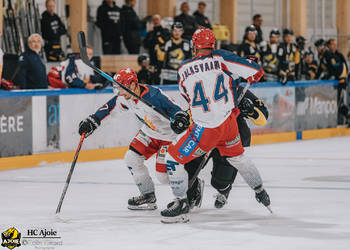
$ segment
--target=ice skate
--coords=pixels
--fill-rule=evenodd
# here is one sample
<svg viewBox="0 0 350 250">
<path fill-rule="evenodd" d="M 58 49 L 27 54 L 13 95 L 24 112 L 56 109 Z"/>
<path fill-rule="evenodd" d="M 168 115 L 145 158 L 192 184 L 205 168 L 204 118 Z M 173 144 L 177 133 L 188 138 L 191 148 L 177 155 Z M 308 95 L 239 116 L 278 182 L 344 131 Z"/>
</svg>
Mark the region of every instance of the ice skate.
<svg viewBox="0 0 350 250">
<path fill-rule="evenodd" d="M 255 194 L 255 197 L 258 202 L 261 203 L 272 213 L 272 211 L 270 207 L 270 200 L 269 196 L 265 190 L 266 189 L 261 189 L 263 190 Z"/>
<path fill-rule="evenodd" d="M 157 209 L 156 200 L 156 198 L 154 192 L 130 198 L 128 201 L 128 209 L 133 210 L 153 210 Z"/>
<path fill-rule="evenodd" d="M 229 195 L 230 191 L 232 187 L 232 185 L 229 185 L 228 187 L 223 190 L 219 190 L 219 193 L 215 195 L 216 200 L 215 201 L 214 206 L 219 209 L 223 207 L 227 202 L 227 199 Z"/>
<path fill-rule="evenodd" d="M 161 222 L 164 223 L 168 224 L 179 223 L 186 223 L 190 220 L 189 219 L 187 215 L 190 209 L 188 200 L 187 198 L 179 199 L 181 198 L 176 198 L 167 209 L 164 209 L 161 213 L 162 217 Z"/>
</svg>

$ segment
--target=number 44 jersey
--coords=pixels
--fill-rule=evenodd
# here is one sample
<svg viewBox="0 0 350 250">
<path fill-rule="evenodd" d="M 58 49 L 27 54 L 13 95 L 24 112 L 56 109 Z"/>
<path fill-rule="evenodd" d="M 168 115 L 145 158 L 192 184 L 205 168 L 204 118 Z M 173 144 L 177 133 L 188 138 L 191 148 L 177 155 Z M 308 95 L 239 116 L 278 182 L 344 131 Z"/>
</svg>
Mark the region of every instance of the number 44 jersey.
<svg viewBox="0 0 350 250">
<path fill-rule="evenodd" d="M 222 124 L 231 113 L 234 108 L 237 108 L 237 86 L 241 77 L 251 82 L 257 82 L 263 74 L 262 68 L 255 62 L 241 57 L 228 51 L 222 50 L 215 50 L 208 54 L 202 54 L 185 61 L 181 64 L 178 70 L 178 80 L 180 92 L 189 104 L 190 109 L 193 121 L 198 125 L 209 128 L 215 128 Z"/>
</svg>

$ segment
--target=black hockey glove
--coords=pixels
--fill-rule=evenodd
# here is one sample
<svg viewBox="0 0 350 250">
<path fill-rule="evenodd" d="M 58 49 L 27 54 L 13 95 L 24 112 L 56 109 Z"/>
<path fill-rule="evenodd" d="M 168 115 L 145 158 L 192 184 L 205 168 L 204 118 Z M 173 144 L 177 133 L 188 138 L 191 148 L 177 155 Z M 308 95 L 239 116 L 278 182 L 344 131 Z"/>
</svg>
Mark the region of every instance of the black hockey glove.
<svg viewBox="0 0 350 250">
<path fill-rule="evenodd" d="M 244 97 L 239 104 L 238 107 L 239 108 L 242 115 L 246 117 L 251 116 L 253 115 L 255 110 L 254 109 L 254 105 L 252 101 L 248 98 Z"/>
<path fill-rule="evenodd" d="M 175 114 L 174 119 L 171 123 L 170 125 L 172 129 L 176 134 L 180 134 L 188 128 L 190 124 L 190 117 L 188 113 L 184 111 L 180 110 L 182 111 L 179 111 Z"/>
<path fill-rule="evenodd" d="M 252 55 L 249 55 L 245 56 L 245 58 L 255 62 L 259 64 L 259 60 L 256 56 Z"/>
<path fill-rule="evenodd" d="M 85 137 L 87 137 L 92 134 L 95 129 L 100 125 L 100 121 L 96 115 L 90 115 L 90 116 L 83 120 L 79 123 L 79 134 L 82 135 L 85 131 L 86 133 Z"/>
</svg>

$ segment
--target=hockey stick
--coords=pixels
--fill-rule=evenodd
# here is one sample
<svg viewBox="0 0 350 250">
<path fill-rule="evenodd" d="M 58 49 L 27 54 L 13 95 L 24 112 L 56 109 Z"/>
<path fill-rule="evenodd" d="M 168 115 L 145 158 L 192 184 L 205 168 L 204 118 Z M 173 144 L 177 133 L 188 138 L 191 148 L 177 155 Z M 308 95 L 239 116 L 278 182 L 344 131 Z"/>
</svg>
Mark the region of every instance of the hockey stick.
<svg viewBox="0 0 350 250">
<path fill-rule="evenodd" d="M 83 142 L 84 141 L 86 132 L 84 132 L 81 136 L 80 141 L 77 148 L 74 158 L 73 162 L 72 162 L 70 170 L 66 180 L 66 183 L 64 187 L 63 192 L 60 199 L 59 203 L 56 210 L 56 214 L 60 213 L 62 204 L 70 182 L 72 175 L 73 172 L 79 155 L 80 150 L 82 146 Z"/>
<path fill-rule="evenodd" d="M 88 58 L 86 50 L 86 42 L 85 35 L 83 31 L 79 31 L 81 32 L 78 32 L 78 40 L 80 52 L 80 56 L 82 60 L 85 64 L 91 68 L 96 72 L 102 76 L 113 84 L 113 86 L 117 86 L 121 88 L 142 102 L 147 106 L 153 110 L 158 113 L 166 119 L 172 121 L 172 118 L 171 118 L 166 114 L 144 99 L 136 94 L 131 90 L 127 87 L 116 81 L 109 75 L 104 72 L 100 69 L 93 65 Z"/>
<path fill-rule="evenodd" d="M 248 89 L 252 83 L 247 82 L 246 86 L 244 87 L 242 91 L 237 100 L 238 104 L 237 105 L 240 103 Z"/>
</svg>

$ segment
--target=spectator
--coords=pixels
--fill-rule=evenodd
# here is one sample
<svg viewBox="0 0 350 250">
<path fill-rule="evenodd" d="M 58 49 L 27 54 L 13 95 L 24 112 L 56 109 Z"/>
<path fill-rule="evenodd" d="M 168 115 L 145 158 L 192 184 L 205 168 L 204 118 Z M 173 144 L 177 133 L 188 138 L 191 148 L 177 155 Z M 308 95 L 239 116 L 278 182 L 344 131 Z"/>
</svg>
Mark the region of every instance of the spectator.
<svg viewBox="0 0 350 250">
<path fill-rule="evenodd" d="M 322 64 L 323 63 L 326 65 L 328 74 L 326 79 L 334 79 L 338 80 L 338 102 L 339 104 L 344 102 L 344 100 L 341 100 L 341 93 L 343 89 L 346 90 L 347 86 L 347 80 L 348 68 L 344 57 L 337 49 L 337 43 L 336 39 L 329 39 L 326 44 L 328 48 L 328 49 L 325 53 Z"/>
<path fill-rule="evenodd" d="M 46 68 L 39 54 L 41 50 L 43 42 L 42 38 L 39 34 L 35 33 L 28 36 L 28 48 L 25 52 L 20 55 L 19 59 L 20 71 L 18 75 L 18 84 L 21 89 L 48 89 L 48 81 L 46 73 Z"/>
<path fill-rule="evenodd" d="M 305 47 L 306 39 L 302 36 L 297 36 L 296 39 L 296 45 L 300 55 L 300 58 L 303 59 L 305 58 L 305 54 L 309 51 L 305 49 Z M 301 75 L 303 70 L 302 67 L 304 66 L 303 63 L 304 62 L 302 62 L 297 65 L 296 64 L 295 73 L 296 80 L 300 80 L 301 79 Z"/>
<path fill-rule="evenodd" d="M 318 67 L 316 77 L 316 79 L 326 79 L 327 77 L 327 69 L 326 64 L 323 63 L 323 58 L 327 49 L 325 45 L 326 45 L 326 42 L 322 39 L 318 39 L 314 44 L 316 48 L 317 52 L 318 63 Z"/>
<path fill-rule="evenodd" d="M 271 30 L 268 43 L 265 42 L 261 48 L 261 53 L 262 61 L 264 72 L 264 79 L 267 81 L 278 81 L 278 66 L 277 51 L 279 44 L 280 32 L 277 28 L 272 30 Z"/>
<path fill-rule="evenodd" d="M 59 67 L 54 67 L 50 72 L 48 76 L 50 83 L 53 88 L 81 88 L 90 89 L 101 88 L 105 81 L 98 75 L 94 75 L 94 71 L 82 61 L 78 55 L 73 54 L 66 60 L 61 63 Z M 88 45 L 87 48 L 87 55 L 90 61 L 93 55 L 93 48 Z"/>
<path fill-rule="evenodd" d="M 0 46 L 0 80 L 2 78 L 2 74 L 3 64 L 3 56 L 4 54 Z"/>
<path fill-rule="evenodd" d="M 261 15 L 262 14 L 255 14 L 252 19 L 253 20 L 253 24 L 251 25 L 254 25 L 256 30 L 257 30 L 257 34 L 255 39 L 255 43 L 258 44 L 263 41 L 263 34 L 261 28 L 262 22 L 263 24 L 263 19 Z"/>
<path fill-rule="evenodd" d="M 175 23 L 178 22 L 182 23 L 184 31 L 183 36 L 183 38 L 189 41 L 192 39 L 192 36 L 196 29 L 197 29 L 197 25 L 196 21 L 194 17 L 189 15 L 189 6 L 187 2 L 183 2 L 180 7 L 181 13 L 180 15 L 174 17 L 174 21 Z"/>
<path fill-rule="evenodd" d="M 158 63 L 155 51 L 156 44 L 160 47 L 164 46 L 165 42 L 170 39 L 170 33 L 168 29 L 162 27 L 161 24 L 161 16 L 157 14 L 156 14 L 152 16 L 153 28 L 153 30 L 148 32 L 144 41 L 144 47 L 149 50 L 148 51 L 150 56 L 150 61 L 151 65 L 155 66 L 159 66 Z"/>
<path fill-rule="evenodd" d="M 245 33 L 243 40 L 241 44 L 238 48 L 237 50 L 237 54 L 242 57 L 249 56 L 247 55 L 252 55 L 258 58 L 259 61 L 260 59 L 260 52 L 255 42 L 256 37 L 257 33 L 256 29 L 254 25 L 251 25 L 246 28 Z"/>
<path fill-rule="evenodd" d="M 328 75 L 327 79 L 332 78 L 338 80 L 339 84 L 338 83 L 339 88 L 346 88 L 346 80 L 348 72 L 348 68 L 344 57 L 337 49 L 337 43 L 336 39 L 329 39 L 326 44 L 327 44 L 328 49 L 325 53 L 323 60 L 327 67 Z"/>
<path fill-rule="evenodd" d="M 150 66 L 150 59 L 148 55 L 147 54 L 143 54 L 138 57 L 138 63 L 141 68 L 138 72 L 137 75 L 138 79 L 140 83 L 149 84 L 156 84 L 156 80 L 154 68 L 153 66 Z"/>
<path fill-rule="evenodd" d="M 103 53 L 106 54 L 120 54 L 121 50 L 121 28 L 120 13 L 121 9 L 115 4 L 114 0 L 104 0 L 97 10 L 97 19 L 96 24 L 101 30 L 102 39 Z"/>
<path fill-rule="evenodd" d="M 42 12 L 41 26 L 42 36 L 45 41 L 45 45 L 44 50 L 45 48 L 46 57 L 48 61 L 62 61 L 64 58 L 64 54 L 61 47 L 60 37 L 68 32 L 66 29 L 58 15 L 54 13 L 55 9 L 55 0 L 46 0 L 46 11 Z"/>
<path fill-rule="evenodd" d="M 141 42 L 141 39 L 139 31 L 140 31 L 142 25 L 140 20 L 133 8 L 136 4 L 136 0 L 125 0 L 125 6 L 124 4 L 121 11 L 122 29 L 122 33 L 125 46 L 127 49 L 129 54 L 139 54 Z"/>
<path fill-rule="evenodd" d="M 208 18 L 204 15 L 205 13 L 206 7 L 206 3 L 204 2 L 199 2 L 198 4 L 198 8 L 193 14 L 198 25 L 204 28 L 207 28 L 212 29 L 212 27 Z"/>
<path fill-rule="evenodd" d="M 348 67 L 348 69 L 350 69 L 350 50 L 347 55 Z M 350 81 L 350 70 L 349 70 L 348 77 L 348 81 Z"/>
<path fill-rule="evenodd" d="M 158 60 L 164 63 L 161 72 L 161 84 L 177 84 L 177 70 L 180 64 L 186 59 L 190 58 L 191 54 L 190 46 L 190 42 L 182 37 L 184 32 L 182 23 L 177 22 L 172 25 L 171 38 L 170 40 L 166 42 L 164 50 L 158 49 L 157 52 Z"/>
<path fill-rule="evenodd" d="M 279 62 L 279 80 L 284 84 L 288 81 L 295 81 L 295 71 L 296 65 L 300 64 L 300 56 L 299 52 L 295 43 L 293 43 L 293 38 L 294 32 L 290 29 L 284 29 L 283 32 L 283 43 L 280 44 L 277 54 Z"/>
<path fill-rule="evenodd" d="M 315 60 L 314 61 L 314 56 L 312 52 L 310 51 L 308 51 L 304 53 L 303 60 L 301 64 L 301 79 L 304 80 L 313 80 L 316 78 L 317 68 L 317 64 Z"/>
</svg>

